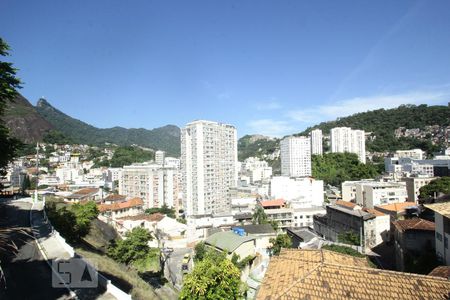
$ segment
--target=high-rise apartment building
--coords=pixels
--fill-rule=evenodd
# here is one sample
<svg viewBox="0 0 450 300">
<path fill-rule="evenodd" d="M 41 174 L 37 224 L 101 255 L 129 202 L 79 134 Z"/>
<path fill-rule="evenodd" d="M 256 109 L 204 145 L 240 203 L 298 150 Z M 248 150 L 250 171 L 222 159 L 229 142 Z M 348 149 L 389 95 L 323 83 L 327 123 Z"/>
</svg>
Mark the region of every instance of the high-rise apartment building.
<svg viewBox="0 0 450 300">
<path fill-rule="evenodd" d="M 281 154 L 281 170 L 282 176 L 297 177 L 302 177 L 311 176 L 311 142 L 309 137 L 300 136 L 300 137 L 289 136 L 283 139 L 280 144 Z"/>
<path fill-rule="evenodd" d="M 160 150 L 159 150 L 155 152 L 155 163 L 159 165 L 164 165 L 165 159 L 165 152 Z"/>
<path fill-rule="evenodd" d="M 183 191 L 183 205 L 187 216 L 220 213 L 231 211 L 231 203 L 230 188 L 236 187 L 237 183 L 237 133 L 234 126 L 210 121 L 199 120 L 189 123 L 181 131 L 181 168 Z"/>
<path fill-rule="evenodd" d="M 314 129 L 316 130 L 312 130 L 310 135 L 311 139 L 311 154 L 318 155 L 322 155 L 323 153 L 323 147 L 322 143 L 323 139 L 322 131 L 319 129 Z"/>
<path fill-rule="evenodd" d="M 365 146 L 365 132 L 362 130 L 353 130 L 348 127 L 337 127 L 332 129 L 330 133 L 331 143 L 331 149 L 333 153 L 343 153 L 348 152 L 357 154 L 359 159 L 362 163 L 366 163 Z"/>
<path fill-rule="evenodd" d="M 179 195 L 180 191 L 179 184 L 179 170 L 171 167 L 163 167 L 157 164 L 143 163 L 139 163 L 128 166 L 124 166 L 119 181 L 119 194 L 129 197 L 140 197 L 144 202 L 144 208 L 161 207 L 165 204 L 178 210 L 179 208 Z"/>
</svg>

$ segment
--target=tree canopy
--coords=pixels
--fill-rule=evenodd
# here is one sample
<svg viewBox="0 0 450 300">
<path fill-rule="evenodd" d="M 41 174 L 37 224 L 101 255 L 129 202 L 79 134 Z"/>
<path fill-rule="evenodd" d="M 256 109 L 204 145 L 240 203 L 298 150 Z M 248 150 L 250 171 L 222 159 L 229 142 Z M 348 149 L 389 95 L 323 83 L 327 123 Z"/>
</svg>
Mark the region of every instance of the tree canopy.
<svg viewBox="0 0 450 300">
<path fill-rule="evenodd" d="M 432 181 L 428 184 L 420 188 L 420 193 L 419 198 L 424 199 L 435 197 L 439 196 L 439 194 L 450 194 L 450 177 L 442 177 Z"/>
<path fill-rule="evenodd" d="M 98 166 L 118 167 L 122 167 L 126 165 L 130 165 L 133 163 L 137 163 L 142 162 L 149 161 L 154 159 L 154 151 L 145 150 L 135 146 L 122 146 L 115 149 L 113 156 L 110 160 L 105 160 L 101 161 L 98 159 L 94 159 L 94 163 Z"/>
<path fill-rule="evenodd" d="M 357 155 L 353 153 L 328 153 L 321 156 L 317 155 L 312 155 L 312 173 L 313 177 L 323 180 L 326 184 L 330 184 L 334 186 L 340 186 L 343 181 L 364 179 L 368 178 L 372 178 L 379 175 L 377 169 L 373 164 L 369 163 L 364 164 L 359 161 Z"/>
<path fill-rule="evenodd" d="M 291 248 L 292 246 L 292 241 L 288 234 L 281 234 L 276 237 L 277 238 L 272 238 L 270 239 L 270 243 L 272 243 L 271 252 L 272 255 L 279 255 L 280 252 L 282 248 Z"/>
<path fill-rule="evenodd" d="M 125 235 L 125 239 L 113 240 L 108 247 L 107 251 L 107 255 L 116 260 L 120 262 L 125 264 L 129 264 L 142 259 L 146 257 L 150 250 L 148 243 L 152 238 L 151 234 L 147 229 L 140 227 L 136 227 L 129 231 Z"/>
<path fill-rule="evenodd" d="M 17 95 L 17 90 L 20 86 L 21 82 L 16 76 L 16 70 L 11 63 L 3 61 L 2 57 L 9 55 L 10 48 L 4 40 L 0 37 L 0 111 L 0 143 L 1 147 L 0 152 L 0 177 L 6 175 L 6 168 L 9 162 L 12 161 L 16 154 L 16 152 L 22 143 L 16 139 L 11 137 L 8 129 L 5 125 L 2 116 L 4 115 L 7 103 L 12 102 Z"/>
<path fill-rule="evenodd" d="M 195 266 L 192 272 L 186 275 L 180 295 L 180 299 L 242 299 L 244 295 L 244 288 L 240 278 L 240 271 L 231 261 L 226 258 L 226 254 L 222 252 L 218 252 L 214 250 L 209 250 L 204 255 L 203 259 L 196 262 Z"/>
</svg>

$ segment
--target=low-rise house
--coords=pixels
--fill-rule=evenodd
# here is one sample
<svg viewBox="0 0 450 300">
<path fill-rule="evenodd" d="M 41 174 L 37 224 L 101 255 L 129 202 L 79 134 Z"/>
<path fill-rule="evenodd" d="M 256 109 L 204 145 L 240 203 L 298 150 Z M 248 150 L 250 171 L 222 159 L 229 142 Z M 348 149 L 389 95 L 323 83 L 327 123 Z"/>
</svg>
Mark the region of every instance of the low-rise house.
<svg viewBox="0 0 450 300">
<path fill-rule="evenodd" d="M 165 218 L 165 215 L 159 213 L 155 213 L 150 215 L 141 213 L 137 215 L 118 218 L 113 221 L 112 224 L 120 234 L 124 235 L 127 231 L 131 231 L 134 227 L 143 227 L 151 232 L 155 232 L 155 224 Z"/>
<path fill-rule="evenodd" d="M 140 215 L 143 211 L 144 201 L 140 198 L 133 198 L 123 202 L 115 202 L 111 204 L 99 204 L 98 207 L 100 214 L 108 219 L 115 219 L 130 216 Z"/>
<path fill-rule="evenodd" d="M 286 229 L 286 234 L 288 234 L 292 241 L 292 248 L 313 249 L 319 249 L 319 242 L 321 239 L 313 230 L 308 227 L 293 227 Z"/>
<path fill-rule="evenodd" d="M 205 241 L 206 245 L 213 248 L 217 250 L 226 252 L 228 259 L 231 259 L 234 254 L 238 255 L 241 261 L 247 257 L 252 257 L 256 255 L 256 238 L 252 236 L 241 236 L 237 234 L 232 231 L 227 231 L 225 232 L 218 232 L 208 237 Z"/>
<path fill-rule="evenodd" d="M 326 215 L 314 215 L 314 230 L 327 240 L 338 241 L 341 234 L 352 233 L 360 238 L 361 246 L 368 248 L 372 248 L 389 239 L 390 223 L 389 216 L 371 209 L 363 209 L 354 203 L 338 200 L 335 205 L 330 205 L 326 207 Z"/>
<path fill-rule="evenodd" d="M 116 194 L 111 194 L 109 195 L 103 199 L 103 203 L 108 204 L 112 204 L 118 202 L 122 202 L 126 201 L 127 196 Z"/>
<path fill-rule="evenodd" d="M 434 239 L 435 233 L 435 223 L 419 218 L 413 218 L 402 220 L 394 221 L 395 230 L 394 234 L 395 242 L 396 266 L 397 270 L 403 271 L 408 268 L 409 262 L 415 258 L 428 254 L 435 251 L 435 243 Z"/>
<path fill-rule="evenodd" d="M 415 207 L 416 206 L 415 202 L 402 202 L 398 203 L 394 203 L 376 206 L 375 205 L 374 209 L 385 214 L 388 214 L 391 218 L 392 222 L 399 219 L 403 219 L 406 214 L 406 210 L 409 208 Z"/>
<path fill-rule="evenodd" d="M 437 258 L 445 265 L 450 265 L 450 253 L 449 249 L 450 231 L 450 202 L 445 202 L 441 203 L 428 204 L 424 206 L 434 212 L 435 230 L 435 246 Z"/>
<path fill-rule="evenodd" d="M 249 225 L 238 226 L 235 228 L 241 228 L 246 236 L 254 237 L 255 241 L 256 251 L 262 254 L 269 254 L 268 249 L 273 245 L 269 242 L 271 238 L 276 238 L 277 232 L 273 228 L 271 224 L 256 224 L 254 225 L 253 224 Z"/>
<path fill-rule="evenodd" d="M 172 218 L 165 216 L 164 218 L 157 222 L 155 227 L 156 231 L 156 235 L 161 242 L 163 243 L 162 247 L 181 248 L 185 248 L 187 245 L 187 225 L 183 224 Z"/>
<path fill-rule="evenodd" d="M 72 193 L 71 195 L 67 196 L 65 200 L 71 202 L 78 203 L 82 201 L 100 201 L 102 196 L 102 192 L 97 188 L 84 188 L 79 190 Z"/>
<path fill-rule="evenodd" d="M 443 278 L 390 271 L 370 268 L 365 258 L 358 258 L 347 255 L 325 250 L 306 250 L 282 249 L 279 256 L 274 256 L 271 260 L 261 286 L 257 294 L 256 300 L 279 299 L 393 299 L 397 300 L 424 299 L 449 299 L 450 293 L 450 281 Z"/>
</svg>

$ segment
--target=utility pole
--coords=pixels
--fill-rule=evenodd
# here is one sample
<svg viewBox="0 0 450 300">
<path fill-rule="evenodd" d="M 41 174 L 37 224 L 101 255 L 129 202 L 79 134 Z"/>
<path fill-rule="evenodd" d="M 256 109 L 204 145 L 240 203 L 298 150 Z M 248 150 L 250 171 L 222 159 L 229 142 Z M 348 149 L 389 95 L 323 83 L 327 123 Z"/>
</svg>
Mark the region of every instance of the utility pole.
<svg viewBox="0 0 450 300">
<path fill-rule="evenodd" d="M 36 152 L 36 173 L 37 171 L 36 180 L 35 193 L 35 197 L 34 202 L 37 202 L 38 200 L 38 190 L 39 170 L 39 143 L 37 143 Z"/>
</svg>

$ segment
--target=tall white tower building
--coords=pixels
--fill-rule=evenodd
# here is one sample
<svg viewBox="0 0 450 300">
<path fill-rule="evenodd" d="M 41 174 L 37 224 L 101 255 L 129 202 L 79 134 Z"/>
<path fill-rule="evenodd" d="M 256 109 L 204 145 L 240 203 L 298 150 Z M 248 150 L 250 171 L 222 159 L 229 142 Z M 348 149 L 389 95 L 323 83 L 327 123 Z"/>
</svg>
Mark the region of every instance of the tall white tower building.
<svg viewBox="0 0 450 300">
<path fill-rule="evenodd" d="M 185 211 L 188 216 L 227 212 L 231 212 L 231 205 L 230 188 L 237 186 L 237 134 L 234 126 L 210 121 L 199 120 L 189 123 L 181 131 L 181 166 L 183 198 L 183 204 Z"/>
<path fill-rule="evenodd" d="M 362 163 L 366 163 L 365 146 L 365 132 L 362 130 L 353 130 L 347 127 L 338 127 L 331 129 L 330 135 L 331 139 L 331 149 L 333 153 L 342 153 L 346 152 L 353 153 L 357 154 L 359 159 Z"/>
<path fill-rule="evenodd" d="M 300 136 L 300 137 L 289 136 L 283 139 L 280 144 L 281 152 L 281 170 L 282 176 L 297 177 L 302 177 L 311 176 L 311 142 L 309 137 Z"/>
<path fill-rule="evenodd" d="M 323 147 L 322 143 L 323 139 L 322 131 L 319 129 L 314 129 L 316 130 L 312 130 L 310 135 L 311 139 L 311 154 L 320 155 L 324 154 L 323 153 Z"/>
<path fill-rule="evenodd" d="M 165 159 L 165 152 L 160 150 L 159 150 L 155 152 L 155 163 L 159 165 L 164 165 Z"/>
</svg>

